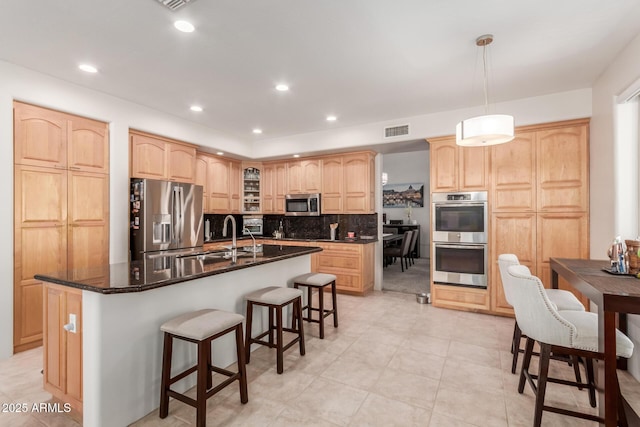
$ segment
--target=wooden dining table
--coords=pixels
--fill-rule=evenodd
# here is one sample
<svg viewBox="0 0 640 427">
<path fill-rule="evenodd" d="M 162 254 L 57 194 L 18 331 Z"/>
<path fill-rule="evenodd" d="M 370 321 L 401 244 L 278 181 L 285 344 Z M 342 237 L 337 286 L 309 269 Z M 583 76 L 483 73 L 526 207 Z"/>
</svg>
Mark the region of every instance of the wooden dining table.
<svg viewBox="0 0 640 427">
<path fill-rule="evenodd" d="M 617 426 L 617 410 L 620 399 L 616 382 L 617 375 L 616 342 L 616 314 L 620 317 L 619 323 L 624 333 L 626 328 L 626 314 L 640 314 L 640 281 L 631 275 L 614 275 L 602 270 L 610 265 L 609 260 L 550 258 L 550 265 L 552 272 L 552 288 L 558 288 L 558 281 L 561 277 L 592 301 L 597 306 L 598 322 L 598 351 L 604 355 L 604 367 L 599 366 L 597 378 L 598 392 L 599 414 L 602 419 L 601 426 L 612 427 Z"/>
<path fill-rule="evenodd" d="M 383 233 L 383 246 L 387 246 L 392 243 L 403 239 L 403 234 Z"/>
</svg>

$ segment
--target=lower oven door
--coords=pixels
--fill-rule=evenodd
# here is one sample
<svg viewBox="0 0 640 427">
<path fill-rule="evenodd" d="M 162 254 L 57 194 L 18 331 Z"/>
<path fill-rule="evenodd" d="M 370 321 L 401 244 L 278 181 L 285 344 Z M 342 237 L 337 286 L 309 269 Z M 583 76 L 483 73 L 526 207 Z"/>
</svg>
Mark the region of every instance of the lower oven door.
<svg viewBox="0 0 640 427">
<path fill-rule="evenodd" d="M 434 243 L 434 258 L 433 279 L 434 283 L 440 283 L 483 288 L 487 288 L 487 281 L 488 253 L 486 244 L 464 244 Z"/>
</svg>

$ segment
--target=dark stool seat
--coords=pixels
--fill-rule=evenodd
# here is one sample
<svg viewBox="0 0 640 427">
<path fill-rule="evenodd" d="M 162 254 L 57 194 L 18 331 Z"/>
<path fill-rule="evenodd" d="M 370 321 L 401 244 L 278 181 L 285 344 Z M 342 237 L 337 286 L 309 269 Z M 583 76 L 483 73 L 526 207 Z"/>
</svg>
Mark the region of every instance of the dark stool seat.
<svg viewBox="0 0 640 427">
<path fill-rule="evenodd" d="M 246 363 L 250 363 L 250 351 L 251 344 L 260 344 L 277 350 L 277 373 L 281 374 L 283 370 L 283 352 L 298 342 L 301 356 L 305 354 L 304 333 L 302 323 L 302 290 L 275 286 L 270 286 L 250 293 L 244 296 L 247 303 L 246 342 L 245 348 L 246 354 Z M 253 305 L 264 306 L 268 308 L 269 325 L 267 330 L 252 338 L 252 329 Z M 292 327 L 284 328 L 283 307 L 293 304 Z M 285 345 L 283 341 L 283 331 L 295 333 L 296 337 Z M 268 335 L 268 342 L 261 339 Z M 274 341 L 274 331 L 277 333 Z"/>
<path fill-rule="evenodd" d="M 197 311 L 186 313 L 168 321 L 160 327 L 164 334 L 164 346 L 162 368 L 161 391 L 159 414 L 160 418 L 167 418 L 170 396 L 196 408 L 196 426 L 201 427 L 206 426 L 206 403 L 207 399 L 235 381 L 239 381 L 241 403 L 248 403 L 248 396 L 243 341 L 242 323 L 244 319 L 242 315 L 214 309 L 205 309 Z M 238 372 L 232 372 L 212 365 L 211 350 L 212 340 L 235 331 Z M 179 339 L 197 344 L 198 349 L 197 364 L 171 378 L 171 368 L 173 338 Z M 195 400 L 170 388 L 172 384 L 189 375 L 197 371 L 197 396 Z M 212 388 L 212 372 L 220 373 L 230 378 Z"/>
<path fill-rule="evenodd" d="M 319 273 L 308 273 L 293 278 L 294 288 L 299 288 L 299 286 L 303 286 L 307 287 L 307 305 L 302 307 L 303 313 L 306 308 L 307 314 L 303 319 L 307 321 L 319 324 L 319 333 L 320 339 L 324 339 L 324 318 L 333 314 L 333 318 L 334 328 L 338 327 L 337 297 L 336 292 L 336 276 L 331 274 Z M 324 288 L 331 285 L 332 301 L 332 308 L 329 310 L 324 308 Z M 318 300 L 319 305 L 317 308 L 312 306 L 312 289 L 319 289 Z M 318 312 L 318 319 L 313 319 L 312 311 Z"/>
</svg>

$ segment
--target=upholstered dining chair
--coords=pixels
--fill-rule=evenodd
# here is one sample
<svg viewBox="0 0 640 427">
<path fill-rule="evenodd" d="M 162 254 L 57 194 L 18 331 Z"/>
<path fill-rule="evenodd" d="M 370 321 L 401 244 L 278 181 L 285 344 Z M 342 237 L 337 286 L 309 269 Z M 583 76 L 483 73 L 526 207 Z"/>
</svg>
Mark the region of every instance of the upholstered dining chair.
<svg viewBox="0 0 640 427">
<path fill-rule="evenodd" d="M 411 265 L 414 265 L 415 263 L 414 253 L 416 253 L 416 246 L 419 234 L 419 230 L 412 230 L 412 236 L 409 249 L 408 252 L 408 257 Z"/>
<path fill-rule="evenodd" d="M 580 385 L 589 389 L 590 397 L 594 396 L 595 390 L 592 360 L 603 358 L 603 354 L 598 351 L 598 314 L 584 311 L 559 311 L 549 298 L 539 278 L 531 275 L 527 267 L 520 265 L 508 266 L 503 285 L 511 300 L 519 327 L 527 337 L 525 352 L 518 388 L 518 393 L 523 393 L 525 382 L 529 382 L 536 396 L 533 427 L 540 427 L 543 411 L 551 412 L 603 423 L 603 419 L 594 415 L 557 407 L 548 406 L 544 404 L 547 382 L 576 386 Z M 587 383 L 581 384 L 548 376 L 551 353 L 584 358 L 587 362 Z M 620 331 L 616 329 L 616 349 L 618 357 L 630 358 L 634 348 L 633 342 Z M 540 358 L 538 375 L 530 374 L 529 369 L 535 341 L 540 345 Z M 627 425 L 621 405 L 619 405 L 619 425 Z M 592 399 L 592 406 L 595 406 L 595 399 Z"/>
<path fill-rule="evenodd" d="M 384 264 L 385 266 L 389 264 L 393 258 L 400 258 L 401 270 L 403 273 L 406 265 L 406 268 L 408 268 L 408 263 L 407 258 L 413 232 L 410 230 L 403 233 L 403 238 L 400 245 L 391 247 L 387 247 L 383 249 Z"/>
<path fill-rule="evenodd" d="M 547 296 L 551 302 L 555 306 L 557 310 L 564 310 L 585 311 L 583 304 L 576 298 L 574 294 L 569 291 L 557 289 L 544 289 Z M 515 254 L 501 254 L 498 258 L 498 263 L 506 299 L 509 304 L 513 306 L 511 300 L 511 296 L 508 289 L 504 286 L 507 268 L 512 265 L 520 265 L 518 258 Z M 515 375 L 519 353 L 523 353 L 524 349 L 521 346 L 522 333 L 516 320 L 514 327 L 511 350 L 513 354 L 511 372 Z M 576 379 L 580 382 L 580 376 L 578 364 L 574 364 Z"/>
</svg>

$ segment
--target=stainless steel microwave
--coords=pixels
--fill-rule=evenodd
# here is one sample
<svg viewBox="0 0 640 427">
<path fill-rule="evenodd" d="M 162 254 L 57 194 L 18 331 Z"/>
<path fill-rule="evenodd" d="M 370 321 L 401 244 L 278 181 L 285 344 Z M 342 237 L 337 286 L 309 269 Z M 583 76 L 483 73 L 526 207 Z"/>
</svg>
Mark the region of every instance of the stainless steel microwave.
<svg viewBox="0 0 640 427">
<path fill-rule="evenodd" d="M 320 204 L 320 194 L 316 193 L 314 194 L 291 194 L 285 196 L 285 216 L 319 216 L 321 211 Z"/>
</svg>

